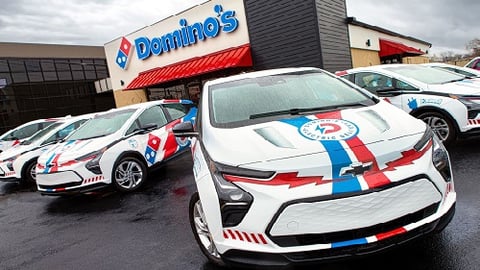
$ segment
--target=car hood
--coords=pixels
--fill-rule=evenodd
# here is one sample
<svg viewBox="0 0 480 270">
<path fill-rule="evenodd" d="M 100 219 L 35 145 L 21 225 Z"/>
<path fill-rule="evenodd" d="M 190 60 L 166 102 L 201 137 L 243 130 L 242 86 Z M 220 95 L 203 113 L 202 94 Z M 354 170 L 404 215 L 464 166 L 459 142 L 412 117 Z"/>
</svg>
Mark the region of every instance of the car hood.
<svg viewBox="0 0 480 270">
<path fill-rule="evenodd" d="M 58 163 L 62 163 L 74 160 L 91 153 L 99 150 L 108 145 L 114 141 L 114 137 L 112 135 L 97 138 L 81 140 L 68 140 L 62 143 L 57 144 L 51 149 L 40 156 L 38 163 L 44 164 L 47 160 L 55 158 Z"/>
<path fill-rule="evenodd" d="M 37 146 L 27 145 L 21 145 L 17 144 L 17 145 L 7 149 L 0 154 L 0 160 L 10 159 L 10 158 L 14 157 L 31 150 L 35 148 Z"/>
<path fill-rule="evenodd" d="M 310 157 L 318 156 L 319 162 L 323 159 L 327 160 L 336 155 L 342 155 L 346 152 L 358 146 L 363 148 L 366 144 L 387 156 L 394 151 L 398 154 L 398 150 L 412 148 L 424 133 L 426 126 L 423 122 L 382 101 L 374 106 L 356 109 L 351 109 L 315 115 L 297 117 L 237 128 L 229 129 L 216 129 L 212 132 L 203 134 L 203 140 L 206 151 L 212 160 L 228 165 L 264 169 L 273 168 L 279 166 L 285 170 L 298 169 L 289 167 L 301 166 L 301 160 Z M 392 156 L 385 158 L 390 160 Z"/>
<path fill-rule="evenodd" d="M 466 79 L 462 81 L 443 84 L 428 85 L 428 90 L 433 91 L 447 94 L 468 95 L 480 95 L 480 83 L 479 81 Z"/>
</svg>

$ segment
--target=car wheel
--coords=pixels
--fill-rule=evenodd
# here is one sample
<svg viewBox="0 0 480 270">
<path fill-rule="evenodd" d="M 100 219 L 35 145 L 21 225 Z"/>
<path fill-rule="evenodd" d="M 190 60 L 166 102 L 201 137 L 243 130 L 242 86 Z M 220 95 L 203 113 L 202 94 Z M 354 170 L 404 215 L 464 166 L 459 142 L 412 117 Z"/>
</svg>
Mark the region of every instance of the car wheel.
<svg viewBox="0 0 480 270">
<path fill-rule="evenodd" d="M 112 174 L 112 182 L 116 189 L 122 192 L 130 192 L 138 189 L 145 182 L 147 175 L 147 170 L 145 164 L 138 159 L 134 157 L 124 157 L 115 163 Z"/>
<path fill-rule="evenodd" d="M 35 184 L 36 182 L 36 164 L 37 164 L 36 160 L 32 160 L 25 165 L 22 175 L 22 182 L 25 184 Z"/>
<path fill-rule="evenodd" d="M 192 195 L 190 200 L 189 207 L 189 218 L 191 227 L 195 238 L 202 252 L 209 260 L 211 262 L 217 265 L 226 266 L 222 259 L 213 241 L 213 238 L 209 230 L 208 226 L 203 209 L 199 196 L 197 192 Z"/>
<path fill-rule="evenodd" d="M 435 112 L 426 112 L 421 114 L 417 117 L 427 123 L 437 135 L 444 144 L 448 145 L 454 141 L 456 137 L 456 132 L 455 127 L 451 120 L 442 113 Z"/>
</svg>

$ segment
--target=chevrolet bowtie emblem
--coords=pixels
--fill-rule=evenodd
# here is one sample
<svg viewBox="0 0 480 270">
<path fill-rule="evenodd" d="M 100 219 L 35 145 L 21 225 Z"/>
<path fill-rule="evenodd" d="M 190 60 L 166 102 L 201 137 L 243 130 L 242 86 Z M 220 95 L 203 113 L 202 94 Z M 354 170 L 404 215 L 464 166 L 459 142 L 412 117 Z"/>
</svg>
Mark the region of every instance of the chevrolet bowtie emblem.
<svg viewBox="0 0 480 270">
<path fill-rule="evenodd" d="M 349 175 L 361 175 L 368 171 L 372 168 L 372 162 L 365 163 L 355 162 L 350 165 L 351 166 L 345 167 L 343 167 L 340 172 L 340 176 Z"/>
</svg>

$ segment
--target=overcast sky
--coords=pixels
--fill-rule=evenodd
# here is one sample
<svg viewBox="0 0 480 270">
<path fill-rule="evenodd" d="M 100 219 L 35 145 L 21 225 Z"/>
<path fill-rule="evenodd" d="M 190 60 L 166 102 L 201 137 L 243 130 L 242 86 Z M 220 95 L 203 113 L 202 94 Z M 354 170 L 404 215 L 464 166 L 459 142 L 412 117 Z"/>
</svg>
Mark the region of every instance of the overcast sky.
<svg viewBox="0 0 480 270">
<path fill-rule="evenodd" d="M 154 23 L 197 4 L 205 2 L 205 0 L 139 0 L 135 1 L 127 0 L 1 0 L 0 13 L 0 42 L 53 43 L 57 44 L 102 45 L 112 40 Z M 477 18 L 480 10 L 480 1 L 473 0 L 346 0 L 348 16 L 354 16 L 360 21 L 432 43 L 431 53 L 439 54 L 448 51 L 456 53 L 466 53 L 465 46 L 467 42 L 475 38 L 480 38 L 480 32 Z"/>
</svg>

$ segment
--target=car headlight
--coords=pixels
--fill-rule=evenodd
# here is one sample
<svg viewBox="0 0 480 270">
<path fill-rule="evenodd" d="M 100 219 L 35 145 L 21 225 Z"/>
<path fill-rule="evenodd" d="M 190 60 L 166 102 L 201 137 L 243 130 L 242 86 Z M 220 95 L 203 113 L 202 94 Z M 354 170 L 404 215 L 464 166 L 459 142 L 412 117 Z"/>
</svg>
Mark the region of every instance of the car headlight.
<svg viewBox="0 0 480 270">
<path fill-rule="evenodd" d="M 440 173 L 446 182 L 450 182 L 452 179 L 452 177 L 448 152 L 443 144 L 436 134 L 433 132 L 429 126 L 426 126 L 426 130 L 420 140 L 413 146 L 416 151 L 421 151 L 425 147 L 432 141 L 432 161 L 434 166 Z"/>
<path fill-rule="evenodd" d="M 220 209 L 222 217 L 222 223 L 224 227 L 232 227 L 237 225 L 242 221 L 249 209 L 253 201 L 253 196 L 228 180 L 228 176 L 241 176 L 260 177 L 272 176 L 274 172 L 261 172 L 233 167 L 217 163 L 210 161 L 210 170 L 216 191 L 218 195 L 220 205 Z"/>
<path fill-rule="evenodd" d="M 434 134 L 433 139 L 433 148 L 432 159 L 433 163 L 436 168 L 440 173 L 442 175 L 446 182 L 451 182 L 452 180 L 452 175 L 450 165 L 449 156 L 447 151 L 443 144 L 438 137 Z"/>
<path fill-rule="evenodd" d="M 103 154 L 107 149 L 106 147 L 105 147 L 100 150 L 89 153 L 80 157 L 75 160 L 80 161 L 84 161 L 88 160 L 88 161 L 85 165 L 86 169 L 87 169 L 95 174 L 99 174 L 98 175 L 102 174 L 102 173 L 99 162 Z"/>
<path fill-rule="evenodd" d="M 3 160 L 3 164 L 4 162 L 6 166 L 10 171 L 14 171 L 13 165 L 14 161 L 21 155 L 16 155 L 18 156 L 11 157 Z"/>
</svg>

